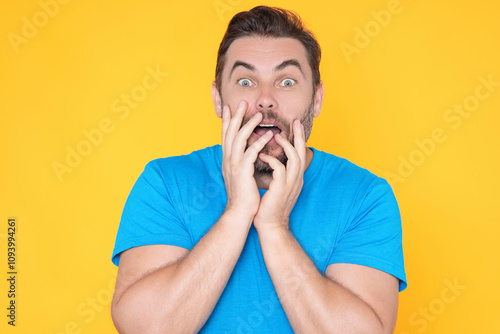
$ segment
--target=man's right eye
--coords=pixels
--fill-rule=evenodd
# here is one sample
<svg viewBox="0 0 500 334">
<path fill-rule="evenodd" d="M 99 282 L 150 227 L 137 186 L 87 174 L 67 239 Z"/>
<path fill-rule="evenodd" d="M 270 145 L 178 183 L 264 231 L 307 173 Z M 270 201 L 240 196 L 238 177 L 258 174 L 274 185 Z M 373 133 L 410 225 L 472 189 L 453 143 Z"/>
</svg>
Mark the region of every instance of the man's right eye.
<svg viewBox="0 0 500 334">
<path fill-rule="evenodd" d="M 245 78 L 243 79 L 238 80 L 238 84 L 243 87 L 249 87 L 253 85 L 253 83 L 248 79 Z"/>
</svg>

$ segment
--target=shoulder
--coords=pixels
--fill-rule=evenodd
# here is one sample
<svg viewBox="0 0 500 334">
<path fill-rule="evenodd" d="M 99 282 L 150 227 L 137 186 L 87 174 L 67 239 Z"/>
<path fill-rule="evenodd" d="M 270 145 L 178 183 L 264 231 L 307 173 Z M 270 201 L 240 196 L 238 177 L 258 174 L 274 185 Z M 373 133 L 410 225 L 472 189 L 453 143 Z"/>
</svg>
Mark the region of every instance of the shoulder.
<svg viewBox="0 0 500 334">
<path fill-rule="evenodd" d="M 145 168 L 145 173 L 154 173 L 163 177 L 164 178 L 169 178 L 173 176 L 178 176 L 185 175 L 193 177 L 200 174 L 204 170 L 211 170 L 220 168 L 222 151 L 220 145 L 215 145 L 194 151 L 188 154 L 155 159 L 148 163 Z"/>
<path fill-rule="evenodd" d="M 390 189 L 390 186 L 386 180 L 378 176 L 367 169 L 359 166 L 347 159 L 326 152 L 311 148 L 315 154 L 313 160 L 317 159 L 311 174 L 313 174 L 313 179 L 320 182 L 320 183 L 334 185 L 344 191 L 358 189 L 371 190 L 374 188 L 383 188 Z"/>
<path fill-rule="evenodd" d="M 222 151 L 220 145 L 215 145 L 183 155 L 173 156 L 155 159 L 147 163 L 143 171 L 136 182 L 132 191 L 134 193 L 141 192 L 148 195 L 153 189 L 163 195 L 164 197 L 168 195 L 173 196 L 176 192 L 172 189 L 186 189 L 193 185 L 205 183 L 213 179 L 216 179 L 221 167 L 222 156 Z"/>
</svg>

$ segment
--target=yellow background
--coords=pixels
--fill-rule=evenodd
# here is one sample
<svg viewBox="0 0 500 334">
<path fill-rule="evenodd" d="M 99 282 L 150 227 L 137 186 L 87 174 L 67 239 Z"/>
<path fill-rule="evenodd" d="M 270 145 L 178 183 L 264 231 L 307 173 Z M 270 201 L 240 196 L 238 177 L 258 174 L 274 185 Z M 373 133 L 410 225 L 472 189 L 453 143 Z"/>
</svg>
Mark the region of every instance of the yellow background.
<svg viewBox="0 0 500 334">
<path fill-rule="evenodd" d="M 147 162 L 156 158 L 187 153 L 219 142 L 220 121 L 214 114 L 210 94 L 218 46 L 231 15 L 262 3 L 248 0 L 164 1 L 157 0 L 123 1 L 74 0 L 51 8 L 53 17 L 42 13 L 43 5 L 33 0 L 0 3 L 0 132 L 1 136 L 0 199 L 1 277 L 7 274 L 6 237 L 8 217 L 17 217 L 17 293 L 17 327 L 7 326 L 7 281 L 0 279 L 1 333 L 115 333 L 108 306 L 117 269 L 109 261 L 121 212 L 128 193 Z M 316 34 L 323 49 L 321 72 L 326 91 L 323 112 L 316 120 L 309 145 L 346 158 L 381 176 L 402 177 L 391 180 L 402 212 L 408 289 L 401 294 L 397 333 L 500 333 L 499 313 L 499 201 L 500 87 L 495 86 L 487 97 L 473 104 L 480 77 L 500 83 L 500 2 L 492 0 L 460 1 L 402 0 L 398 1 L 313 1 L 291 0 L 265 3 L 297 11 Z M 86 138 L 83 132 L 98 128 L 103 119 L 109 128 L 99 143 L 85 149 L 91 152 L 59 179 L 53 168 L 54 162 L 66 165 L 67 147 L 84 150 Z M 114 112 L 112 105 L 125 94 L 138 93 L 149 68 L 168 73 L 128 115 Z M 446 122 L 449 107 L 469 102 L 470 116 Z M 415 141 L 428 142 L 434 130 L 441 131 L 441 141 L 421 152 Z M 377 24 L 373 12 L 397 8 L 386 25 Z M 350 55 L 341 50 L 347 44 L 358 49 Z M 455 293 L 446 286 L 455 282 L 461 286 Z M 23 26 L 35 20 L 39 26 L 31 30 Z M 356 35 L 368 28 L 368 41 Z M 400 167 L 411 158 L 415 166 Z M 483 98 L 488 90 L 478 88 Z"/>
</svg>

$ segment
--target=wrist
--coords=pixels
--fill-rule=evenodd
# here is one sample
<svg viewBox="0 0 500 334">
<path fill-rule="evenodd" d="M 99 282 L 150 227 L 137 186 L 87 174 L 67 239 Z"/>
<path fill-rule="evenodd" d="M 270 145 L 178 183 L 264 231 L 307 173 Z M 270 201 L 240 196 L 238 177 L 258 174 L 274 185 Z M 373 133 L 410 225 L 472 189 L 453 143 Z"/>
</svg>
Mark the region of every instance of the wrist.
<svg viewBox="0 0 500 334">
<path fill-rule="evenodd" d="M 289 221 L 288 217 L 283 217 L 272 219 L 267 219 L 265 220 L 258 217 L 255 217 L 254 221 L 254 225 L 256 229 L 259 234 L 274 234 L 289 233 Z"/>
<path fill-rule="evenodd" d="M 253 215 L 246 213 L 239 212 L 239 211 L 228 208 L 226 208 L 221 217 L 220 220 L 230 225 L 231 226 L 245 226 L 249 228 L 251 226 L 253 219 Z"/>
<path fill-rule="evenodd" d="M 256 228 L 259 240 L 263 253 L 264 254 L 269 254 L 269 252 L 276 254 L 281 253 L 285 247 L 288 243 L 288 241 L 293 236 L 287 225 L 263 225 Z"/>
</svg>

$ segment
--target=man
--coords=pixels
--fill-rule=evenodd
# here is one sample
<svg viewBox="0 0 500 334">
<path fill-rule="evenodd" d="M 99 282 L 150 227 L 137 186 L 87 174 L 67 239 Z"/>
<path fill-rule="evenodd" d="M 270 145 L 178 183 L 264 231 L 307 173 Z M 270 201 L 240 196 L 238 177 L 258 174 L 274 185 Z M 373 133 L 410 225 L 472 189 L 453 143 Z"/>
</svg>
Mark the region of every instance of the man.
<svg viewBox="0 0 500 334">
<path fill-rule="evenodd" d="M 298 16 L 285 10 L 260 6 L 233 16 L 219 49 L 215 81 L 211 86 L 216 115 L 222 118 L 222 144 L 181 156 L 155 160 L 149 163 L 131 191 L 123 212 L 112 261 L 120 267 L 112 307 L 113 320 L 118 330 L 123 333 L 363 333 L 393 333 L 396 320 L 399 290 L 406 288 L 402 249 L 400 216 L 394 196 L 387 182 L 345 160 L 305 146 L 312 129 L 312 119 L 321 112 L 324 90 L 319 74 L 320 48 L 312 34 L 304 28 Z"/>
</svg>

